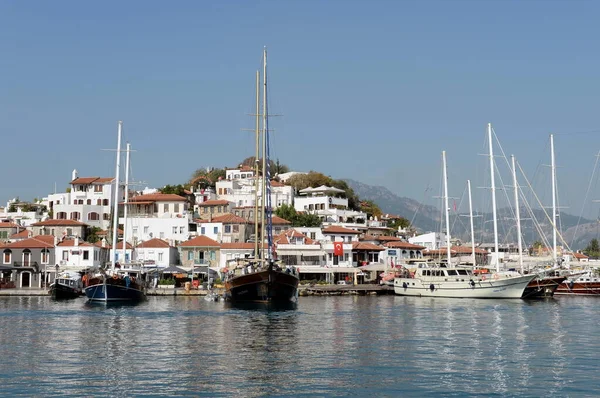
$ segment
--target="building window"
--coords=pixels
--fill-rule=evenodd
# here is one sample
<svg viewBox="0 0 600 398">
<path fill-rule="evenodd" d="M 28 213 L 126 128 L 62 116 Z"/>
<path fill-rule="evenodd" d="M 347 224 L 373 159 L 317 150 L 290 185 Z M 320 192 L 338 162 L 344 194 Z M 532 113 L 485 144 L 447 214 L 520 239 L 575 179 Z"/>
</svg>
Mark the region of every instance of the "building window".
<svg viewBox="0 0 600 398">
<path fill-rule="evenodd" d="M 164 239 L 165 236 L 163 235 L 165 235 L 164 232 L 160 232 L 159 237 L 161 238 L 159 239 Z"/>
<path fill-rule="evenodd" d="M 110 220 L 110 214 L 108 213 L 103 213 L 103 220 L 108 221 Z"/>
<path fill-rule="evenodd" d="M 239 231 L 239 225 L 233 225 L 232 227 L 233 233 L 238 233 Z"/>
<path fill-rule="evenodd" d="M 137 235 L 138 231 L 138 227 L 133 227 L 132 229 L 132 233 L 134 236 Z"/>
<path fill-rule="evenodd" d="M 87 199 L 86 203 L 87 205 L 91 205 L 91 199 Z"/>
<path fill-rule="evenodd" d="M 56 219 L 67 219 L 67 213 L 65 212 L 58 212 L 56 215 Z"/>
<path fill-rule="evenodd" d="M 62 255 L 62 260 L 68 261 L 66 260 L 68 260 L 68 252 L 67 250 L 63 250 Z"/>
<path fill-rule="evenodd" d="M 218 227 L 214 227 L 213 232 L 214 234 L 218 234 Z"/>
<path fill-rule="evenodd" d="M 148 226 L 144 226 L 143 228 L 144 234 L 148 234 L 149 230 L 149 227 Z"/>
<path fill-rule="evenodd" d="M 316 239 L 316 233 L 314 232 L 310 232 L 310 238 L 314 240 Z"/>
<path fill-rule="evenodd" d="M 194 252 L 192 251 L 188 251 L 188 261 L 193 261 L 194 257 Z"/>
<path fill-rule="evenodd" d="M 11 260 L 11 253 L 12 253 L 10 249 L 5 249 L 3 253 L 3 263 L 6 264 L 10 264 Z"/>
<path fill-rule="evenodd" d="M 169 211 L 169 204 L 164 204 L 163 208 L 163 212 L 166 213 Z"/>
<path fill-rule="evenodd" d="M 205 235 L 205 227 L 201 227 L 201 235 Z"/>
<path fill-rule="evenodd" d="M 88 220 L 91 221 L 96 221 L 100 219 L 100 217 L 98 213 L 94 212 L 90 212 L 89 214 L 88 212 Z"/>
<path fill-rule="evenodd" d="M 163 261 L 163 253 L 158 253 L 158 261 L 161 262 Z"/>
<path fill-rule="evenodd" d="M 103 199 L 103 205 L 105 206 L 109 206 L 109 200 L 107 199 Z"/>
<path fill-rule="evenodd" d="M 50 254 L 48 249 L 43 249 L 41 252 L 41 263 L 44 264 L 48 264 L 49 262 L 49 254 Z"/>
<path fill-rule="evenodd" d="M 231 233 L 231 226 L 229 225 L 225 225 L 224 228 L 224 233 L 228 234 Z"/>
<path fill-rule="evenodd" d="M 103 186 L 101 185 L 94 185 L 94 192 L 102 192 L 103 190 Z"/>
<path fill-rule="evenodd" d="M 180 226 L 179 229 L 179 233 L 182 234 L 184 233 L 185 228 L 182 226 Z"/>
<path fill-rule="evenodd" d="M 71 215 L 70 219 L 73 220 L 79 220 L 80 218 L 80 213 L 78 212 L 72 212 Z"/>
<path fill-rule="evenodd" d="M 179 203 L 175 203 L 174 206 L 174 212 L 177 213 L 179 212 Z"/>
<path fill-rule="evenodd" d="M 177 226 L 173 226 L 172 228 L 172 232 L 173 234 L 177 234 Z"/>
<path fill-rule="evenodd" d="M 97 199 L 97 205 L 100 206 L 102 205 L 102 200 L 101 199 Z"/>
<path fill-rule="evenodd" d="M 88 250 L 84 250 L 83 253 L 83 260 L 89 260 L 89 252 Z"/>
</svg>

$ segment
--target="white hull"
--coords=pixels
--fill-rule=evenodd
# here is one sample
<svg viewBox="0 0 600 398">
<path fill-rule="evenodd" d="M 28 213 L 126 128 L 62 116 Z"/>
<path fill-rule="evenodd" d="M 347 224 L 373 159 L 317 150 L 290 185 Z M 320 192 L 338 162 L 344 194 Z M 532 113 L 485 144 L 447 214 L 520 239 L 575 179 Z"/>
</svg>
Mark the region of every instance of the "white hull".
<svg viewBox="0 0 600 398">
<path fill-rule="evenodd" d="M 428 278 L 395 278 L 394 283 L 394 290 L 397 295 L 409 296 L 432 297 L 463 298 L 485 298 L 489 299 L 510 298 L 521 298 L 524 290 L 528 283 L 536 277 L 536 274 L 523 276 L 491 278 L 485 279 L 477 277 L 469 278 L 464 278 L 457 280 L 447 280 L 451 278 L 432 277 Z"/>
</svg>

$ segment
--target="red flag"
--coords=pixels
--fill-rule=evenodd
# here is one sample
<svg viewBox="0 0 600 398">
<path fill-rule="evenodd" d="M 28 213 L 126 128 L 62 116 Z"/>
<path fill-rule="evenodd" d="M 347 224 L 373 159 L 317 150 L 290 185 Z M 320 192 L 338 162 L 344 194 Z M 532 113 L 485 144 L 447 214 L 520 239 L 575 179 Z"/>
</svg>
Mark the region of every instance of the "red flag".
<svg viewBox="0 0 600 398">
<path fill-rule="evenodd" d="M 343 243 L 341 242 L 334 242 L 334 250 L 333 254 L 337 256 L 342 256 L 343 254 Z"/>
</svg>

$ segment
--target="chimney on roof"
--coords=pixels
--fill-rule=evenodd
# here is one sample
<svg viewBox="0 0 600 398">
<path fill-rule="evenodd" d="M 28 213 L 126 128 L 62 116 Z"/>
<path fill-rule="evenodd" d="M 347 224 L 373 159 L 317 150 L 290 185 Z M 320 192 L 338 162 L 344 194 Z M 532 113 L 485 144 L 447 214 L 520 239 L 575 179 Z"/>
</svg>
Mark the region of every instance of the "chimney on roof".
<svg viewBox="0 0 600 398">
<path fill-rule="evenodd" d="M 101 247 L 105 248 L 106 246 L 106 244 L 107 242 L 105 237 L 103 237 L 101 241 Z"/>
<path fill-rule="evenodd" d="M 75 168 L 72 172 L 72 181 L 77 179 L 78 177 L 78 172 Z"/>
<path fill-rule="evenodd" d="M 79 237 L 75 237 L 74 244 L 74 246 L 77 246 L 75 247 L 79 246 Z"/>
</svg>

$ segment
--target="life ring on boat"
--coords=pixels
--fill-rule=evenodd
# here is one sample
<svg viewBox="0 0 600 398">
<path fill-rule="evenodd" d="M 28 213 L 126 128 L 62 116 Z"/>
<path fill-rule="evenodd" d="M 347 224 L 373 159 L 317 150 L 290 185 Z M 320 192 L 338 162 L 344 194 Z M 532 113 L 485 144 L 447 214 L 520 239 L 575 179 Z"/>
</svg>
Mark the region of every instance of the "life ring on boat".
<svg viewBox="0 0 600 398">
<path fill-rule="evenodd" d="M 501 277 L 497 274 L 494 274 L 493 277 L 496 281 L 497 280 Z"/>
<path fill-rule="evenodd" d="M 486 276 L 484 274 L 482 277 L 482 281 L 485 281 L 486 280 Z"/>
</svg>

